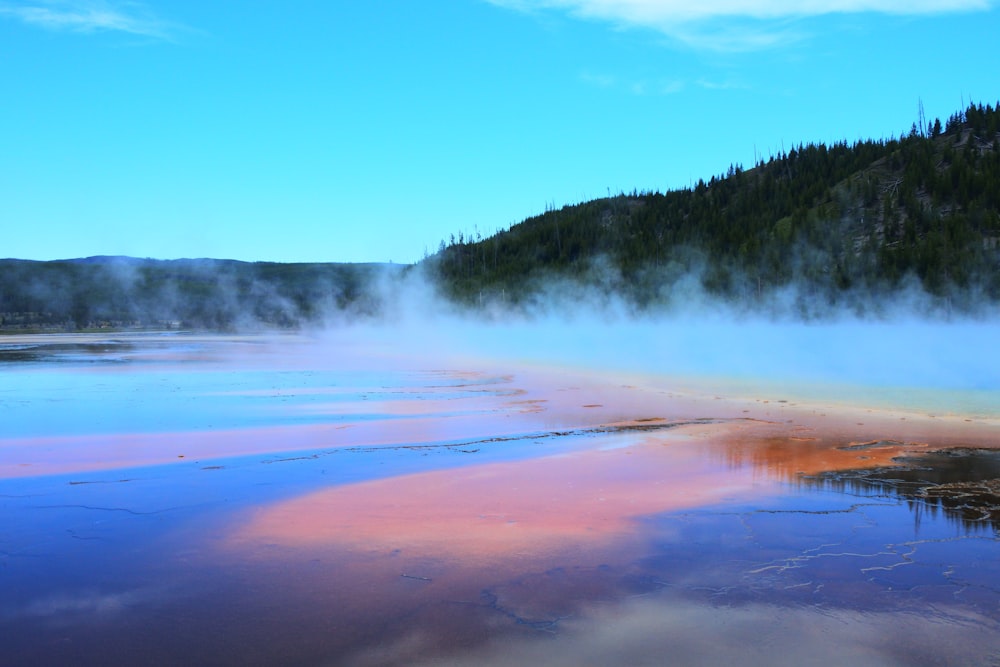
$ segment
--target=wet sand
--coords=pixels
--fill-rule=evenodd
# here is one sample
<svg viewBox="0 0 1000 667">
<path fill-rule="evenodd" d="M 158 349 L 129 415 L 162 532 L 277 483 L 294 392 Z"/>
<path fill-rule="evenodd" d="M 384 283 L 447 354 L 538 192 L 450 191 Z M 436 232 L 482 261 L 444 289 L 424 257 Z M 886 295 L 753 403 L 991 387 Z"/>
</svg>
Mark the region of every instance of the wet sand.
<svg viewBox="0 0 1000 667">
<path fill-rule="evenodd" d="M 931 413 L 900 400 L 897 405 L 861 406 L 840 388 L 796 394 L 739 380 L 598 372 L 488 358 L 401 364 L 399 353 L 366 345 L 363 354 L 299 338 L 254 337 L 106 340 L 88 338 L 8 363 L 0 390 L 9 431 L 0 434 L 0 562 L 2 653 L 14 664 L 422 664 L 661 664 L 664 654 L 683 664 L 829 664 L 981 664 L 1000 657 L 1000 536 L 993 514 L 1000 470 L 995 414 Z"/>
</svg>

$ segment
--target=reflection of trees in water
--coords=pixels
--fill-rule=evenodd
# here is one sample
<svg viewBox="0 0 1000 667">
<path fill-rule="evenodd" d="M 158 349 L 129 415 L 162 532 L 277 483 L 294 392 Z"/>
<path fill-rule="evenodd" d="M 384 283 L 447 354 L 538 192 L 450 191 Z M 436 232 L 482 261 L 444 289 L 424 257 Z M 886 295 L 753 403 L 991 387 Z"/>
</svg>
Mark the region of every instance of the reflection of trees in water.
<svg viewBox="0 0 1000 667">
<path fill-rule="evenodd" d="M 922 447 L 922 445 L 889 440 L 885 440 L 840 447 L 836 447 L 834 443 L 819 437 L 790 437 L 786 435 L 736 438 L 723 441 L 717 452 L 720 463 L 731 469 L 750 467 L 767 475 L 788 482 L 795 483 L 804 475 L 816 475 L 835 470 L 853 470 L 861 465 L 876 466 L 891 466 L 894 459 L 912 447 Z"/>
<path fill-rule="evenodd" d="M 960 522 L 965 529 L 1000 533 L 1000 451 L 957 448 L 897 458 L 897 466 L 823 473 L 800 477 L 801 484 L 860 496 L 881 496 L 905 500 L 919 522 L 925 514 L 935 517 L 940 513 L 947 518 Z"/>
<path fill-rule="evenodd" d="M 135 350 L 137 346 L 129 343 L 113 340 L 109 340 L 93 343 L 35 343 L 0 347 L 0 363 L 7 362 L 63 361 L 67 360 L 82 361 L 100 361 L 105 360 L 120 361 L 118 355 Z"/>
<path fill-rule="evenodd" d="M 750 467 L 767 475 L 795 484 L 864 497 L 877 496 L 905 500 L 919 521 L 925 516 L 935 517 L 939 514 L 961 523 L 967 529 L 1000 533 L 1000 450 L 959 448 L 917 453 L 913 450 L 927 445 L 891 440 L 875 440 L 836 447 L 821 438 L 773 436 L 740 439 L 726 442 L 717 452 L 720 462 L 730 468 Z"/>
</svg>

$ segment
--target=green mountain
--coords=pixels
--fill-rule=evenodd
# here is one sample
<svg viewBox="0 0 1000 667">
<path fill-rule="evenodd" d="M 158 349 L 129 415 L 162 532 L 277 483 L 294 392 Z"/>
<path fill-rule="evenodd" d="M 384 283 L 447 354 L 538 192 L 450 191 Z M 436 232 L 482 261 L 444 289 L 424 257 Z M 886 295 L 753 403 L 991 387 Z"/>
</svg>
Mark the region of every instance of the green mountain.
<svg viewBox="0 0 1000 667">
<path fill-rule="evenodd" d="M 347 312 L 356 315 L 373 314 L 381 309 L 381 294 L 377 288 L 382 277 L 398 275 L 404 267 L 374 264 L 289 264 L 207 259 L 159 260 L 118 257 L 93 257 L 84 259 L 42 262 L 10 259 L 0 261 L 0 331 L 146 327 L 227 330 L 249 327 L 293 327 L 321 320 L 332 313 Z"/>
<path fill-rule="evenodd" d="M 612 292 L 645 309 L 672 302 L 693 276 L 706 294 L 747 305 L 793 288 L 805 311 L 876 295 L 888 298 L 914 283 L 951 308 L 974 310 L 985 300 L 1000 301 L 1000 108 L 975 104 L 942 123 L 938 119 L 898 139 L 799 146 L 746 169 L 733 165 L 726 174 L 685 189 L 666 192 L 635 192 L 547 211 L 484 240 L 460 236 L 423 263 L 447 295 L 463 303 L 523 302 L 539 295 L 554 281 L 564 280 Z"/>
</svg>

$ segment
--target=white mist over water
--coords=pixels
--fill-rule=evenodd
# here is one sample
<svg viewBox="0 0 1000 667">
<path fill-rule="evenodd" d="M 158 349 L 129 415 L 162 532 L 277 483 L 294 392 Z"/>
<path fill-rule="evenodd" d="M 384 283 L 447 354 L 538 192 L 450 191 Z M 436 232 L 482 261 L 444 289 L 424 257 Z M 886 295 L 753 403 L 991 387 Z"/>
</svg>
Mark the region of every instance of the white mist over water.
<svg viewBox="0 0 1000 667">
<path fill-rule="evenodd" d="M 622 308 L 580 309 L 574 313 L 496 316 L 487 321 L 465 314 L 448 313 L 438 305 L 416 310 L 388 326 L 335 327 L 323 334 L 335 340 L 362 339 L 409 359 L 461 367 L 475 360 L 506 361 L 602 372 L 731 381 L 751 390 L 808 392 L 818 386 L 835 387 L 835 395 L 858 404 L 903 402 L 924 410 L 1000 416 L 1000 357 L 995 351 L 1000 335 L 1000 319 L 943 321 L 904 315 L 883 319 L 865 319 L 849 316 L 817 322 L 750 316 L 725 311 L 723 307 L 697 314 L 632 315 Z"/>
<path fill-rule="evenodd" d="M 890 295 L 857 297 L 855 302 L 828 307 L 820 317 L 804 320 L 794 306 L 806 297 L 792 288 L 764 299 L 751 310 L 707 296 L 693 276 L 666 307 L 641 310 L 614 294 L 612 281 L 603 288 L 589 288 L 557 279 L 528 303 L 512 308 L 493 303 L 478 311 L 464 310 L 444 300 L 418 272 L 401 281 L 390 280 L 379 288 L 388 314 L 379 326 L 358 326 L 352 318 L 338 317 L 326 335 L 364 337 L 417 357 L 437 358 L 485 357 L 631 373 L 759 379 L 961 391 L 1000 391 L 1000 356 L 994 353 L 1000 337 L 1000 312 L 984 301 L 974 317 L 952 315 L 930 296 L 913 286 Z"/>
<path fill-rule="evenodd" d="M 1000 338 L 1000 312 L 983 300 L 977 311 L 979 319 L 954 317 L 941 303 L 912 286 L 891 295 L 856 295 L 838 305 L 824 304 L 793 287 L 738 306 L 706 295 L 696 274 L 675 282 L 664 305 L 643 310 L 619 295 L 621 277 L 608 270 L 589 287 L 556 278 L 517 305 L 486 299 L 474 309 L 464 309 L 444 299 L 420 266 L 411 271 L 374 273 L 373 313 L 354 308 L 338 309 L 330 298 L 310 335 L 334 343 L 314 350 L 347 366 L 363 362 L 352 360 L 350 351 L 364 347 L 380 350 L 407 368 L 450 368 L 460 370 L 478 362 L 522 363 L 600 372 L 733 381 L 771 392 L 802 391 L 813 385 L 840 386 L 839 395 L 852 394 L 858 402 L 896 398 L 903 389 L 907 399 L 930 409 L 990 415 L 1000 412 L 1000 356 L 993 351 Z M 235 285 L 219 291 L 228 295 L 223 310 L 238 312 L 240 297 Z M 248 322 L 247 331 L 267 331 L 251 312 L 244 312 L 233 321 Z M 137 279 L 125 263 L 116 279 L 129 287 Z M 802 320 L 804 301 L 813 319 Z"/>
</svg>

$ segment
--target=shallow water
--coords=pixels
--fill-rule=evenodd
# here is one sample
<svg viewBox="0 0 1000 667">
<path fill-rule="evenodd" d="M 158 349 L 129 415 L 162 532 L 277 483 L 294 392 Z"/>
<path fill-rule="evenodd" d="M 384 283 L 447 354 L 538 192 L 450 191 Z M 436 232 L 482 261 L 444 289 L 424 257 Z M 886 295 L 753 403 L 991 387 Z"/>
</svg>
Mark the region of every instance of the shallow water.
<svg viewBox="0 0 1000 667">
<path fill-rule="evenodd" d="M 1000 528 L 995 388 L 988 362 L 965 386 L 952 375 L 943 394 L 924 373 L 876 405 L 868 397 L 884 385 L 838 377 L 807 385 L 799 378 L 699 377 L 695 361 L 671 374 L 605 359 L 586 368 L 565 348 L 556 371 L 490 343 L 432 351 L 419 339 L 407 348 L 343 332 L 332 337 L 147 335 L 18 337 L 0 341 L 0 659 L 3 664 L 658 664 L 822 664 L 1000 664 Z M 955 392 L 973 392 L 976 410 L 956 410 Z"/>
</svg>

